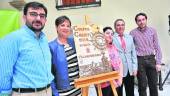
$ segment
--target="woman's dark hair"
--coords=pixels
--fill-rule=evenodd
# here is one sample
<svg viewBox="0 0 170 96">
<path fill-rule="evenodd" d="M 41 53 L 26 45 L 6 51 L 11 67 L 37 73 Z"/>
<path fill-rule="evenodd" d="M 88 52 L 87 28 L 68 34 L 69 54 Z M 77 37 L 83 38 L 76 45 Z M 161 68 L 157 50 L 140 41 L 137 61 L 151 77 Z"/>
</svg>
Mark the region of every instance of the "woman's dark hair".
<svg viewBox="0 0 170 96">
<path fill-rule="evenodd" d="M 104 27 L 103 30 L 104 33 L 107 32 L 105 31 L 109 29 L 113 31 L 113 30 L 110 26 L 106 26 L 108 27 Z"/>
<path fill-rule="evenodd" d="M 33 9 L 43 8 L 45 12 L 46 18 L 47 16 L 47 8 L 42 4 L 38 2 L 30 2 L 26 4 L 25 5 L 23 11 L 24 15 L 27 15 L 28 8 L 35 8 Z"/>
<path fill-rule="evenodd" d="M 139 13 L 135 16 L 135 20 L 137 23 L 137 20 L 138 16 L 142 15 L 143 17 L 144 15 L 147 20 L 147 15 L 144 13 Z"/>
<path fill-rule="evenodd" d="M 55 21 L 55 25 L 58 26 L 64 22 L 66 20 L 68 20 L 70 24 L 71 27 L 71 22 L 69 18 L 66 16 L 62 16 L 58 17 Z"/>
</svg>

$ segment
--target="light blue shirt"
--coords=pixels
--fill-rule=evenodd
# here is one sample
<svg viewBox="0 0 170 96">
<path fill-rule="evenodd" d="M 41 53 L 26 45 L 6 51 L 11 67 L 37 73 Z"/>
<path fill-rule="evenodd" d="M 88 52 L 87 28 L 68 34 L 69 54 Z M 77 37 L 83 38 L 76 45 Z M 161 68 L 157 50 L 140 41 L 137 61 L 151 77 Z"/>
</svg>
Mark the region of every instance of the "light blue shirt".
<svg viewBox="0 0 170 96">
<path fill-rule="evenodd" d="M 48 84 L 50 84 L 53 79 L 53 76 L 51 72 L 51 57 L 50 50 L 48 46 L 48 41 L 43 32 L 40 33 L 40 38 L 37 38 L 35 33 L 26 26 L 23 26 L 22 28 L 16 31 L 11 33 L 5 37 L 0 40 L 0 88 L 0 93 L 9 93 L 11 90 L 11 88 L 37 88 L 44 87 Z"/>
<path fill-rule="evenodd" d="M 121 45 L 120 38 L 120 37 L 116 32 L 113 37 L 113 43 L 116 47 L 118 51 L 123 64 L 123 77 L 126 77 L 128 72 L 129 72 L 131 76 L 133 73 L 133 72 L 137 71 L 138 66 L 137 61 L 137 57 L 135 48 L 132 36 L 128 34 L 124 34 L 123 37 L 125 41 L 126 47 L 126 49 L 124 50 Z"/>
</svg>

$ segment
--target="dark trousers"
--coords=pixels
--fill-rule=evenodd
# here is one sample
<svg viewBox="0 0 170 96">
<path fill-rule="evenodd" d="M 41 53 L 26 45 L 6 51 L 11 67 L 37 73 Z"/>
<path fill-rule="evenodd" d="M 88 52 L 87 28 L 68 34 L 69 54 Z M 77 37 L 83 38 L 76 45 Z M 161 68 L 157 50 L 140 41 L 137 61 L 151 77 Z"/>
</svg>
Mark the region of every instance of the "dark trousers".
<svg viewBox="0 0 170 96">
<path fill-rule="evenodd" d="M 126 77 L 123 77 L 123 81 L 122 85 L 118 88 L 117 87 L 118 96 L 123 96 L 123 86 L 124 84 L 126 96 L 134 96 L 134 76 L 130 76 L 129 71 Z"/>
<path fill-rule="evenodd" d="M 146 56 L 138 56 L 138 72 L 137 76 L 138 80 L 138 86 L 139 96 L 147 96 L 146 89 L 147 89 L 147 85 L 149 86 L 150 94 L 149 96 L 158 96 L 158 92 L 157 85 L 158 78 L 156 68 L 156 63 L 155 56 L 153 55 L 150 55 Z"/>
<path fill-rule="evenodd" d="M 107 86 L 109 87 L 102 88 L 102 95 L 105 96 L 114 96 L 112 90 L 111 86 Z"/>
<path fill-rule="evenodd" d="M 102 88 L 102 96 L 114 96 L 111 86 L 111 85 L 105 88 Z M 97 91 L 97 96 L 99 96 L 98 93 L 97 87 L 95 85 L 96 93 Z M 116 88 L 117 94 L 118 92 L 119 87 Z M 119 95 L 118 94 L 118 96 L 119 96 Z"/>
</svg>

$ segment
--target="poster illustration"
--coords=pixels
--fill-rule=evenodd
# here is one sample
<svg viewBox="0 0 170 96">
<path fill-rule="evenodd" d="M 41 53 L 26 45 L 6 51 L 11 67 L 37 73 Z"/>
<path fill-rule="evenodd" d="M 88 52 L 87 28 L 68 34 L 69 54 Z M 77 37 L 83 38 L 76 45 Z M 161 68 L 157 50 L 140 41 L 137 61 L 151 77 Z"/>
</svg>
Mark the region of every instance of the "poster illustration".
<svg viewBox="0 0 170 96">
<path fill-rule="evenodd" d="M 96 75 L 98 74 L 112 71 L 112 70 L 111 66 L 109 62 L 109 58 L 108 53 L 106 49 L 106 44 L 103 33 L 102 34 L 101 27 L 100 27 L 96 25 L 76 25 L 78 26 L 73 26 L 73 34 L 75 42 L 77 54 L 78 61 L 79 65 L 80 73 L 80 77 L 90 76 L 92 75 Z"/>
</svg>

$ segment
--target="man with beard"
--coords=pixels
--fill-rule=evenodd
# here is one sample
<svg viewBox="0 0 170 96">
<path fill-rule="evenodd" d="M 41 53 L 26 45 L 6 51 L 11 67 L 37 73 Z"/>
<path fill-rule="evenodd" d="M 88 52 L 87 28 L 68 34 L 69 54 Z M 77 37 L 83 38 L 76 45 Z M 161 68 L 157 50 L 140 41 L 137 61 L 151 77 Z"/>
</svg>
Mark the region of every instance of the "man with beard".
<svg viewBox="0 0 170 96">
<path fill-rule="evenodd" d="M 46 7 L 42 4 L 37 2 L 30 2 L 25 5 L 23 12 L 23 18 L 25 22 L 25 24 L 23 27 L 16 31 L 12 32 L 8 35 L 1 39 L 0 52 L 0 95 L 4 94 L 8 95 L 12 94 L 12 96 L 52 96 L 52 94 L 50 84 L 53 79 L 53 76 L 51 72 L 51 57 L 50 50 L 48 46 L 48 42 L 46 37 L 42 30 L 44 27 L 46 20 L 47 15 L 47 11 Z"/>
<path fill-rule="evenodd" d="M 158 96 L 157 81 L 158 77 L 157 75 L 157 71 L 160 71 L 161 65 L 160 65 L 161 63 L 162 55 L 158 40 L 157 33 L 155 29 L 147 26 L 147 15 L 144 13 L 138 13 L 135 17 L 136 25 L 137 23 L 138 27 L 132 30 L 130 33 L 133 37 L 135 46 L 136 48 L 138 63 L 138 72 L 137 76 L 138 80 L 138 86 L 139 96 L 147 96 L 146 90 L 147 88 L 147 83 L 149 87 L 150 95 L 148 96 Z"/>
</svg>

